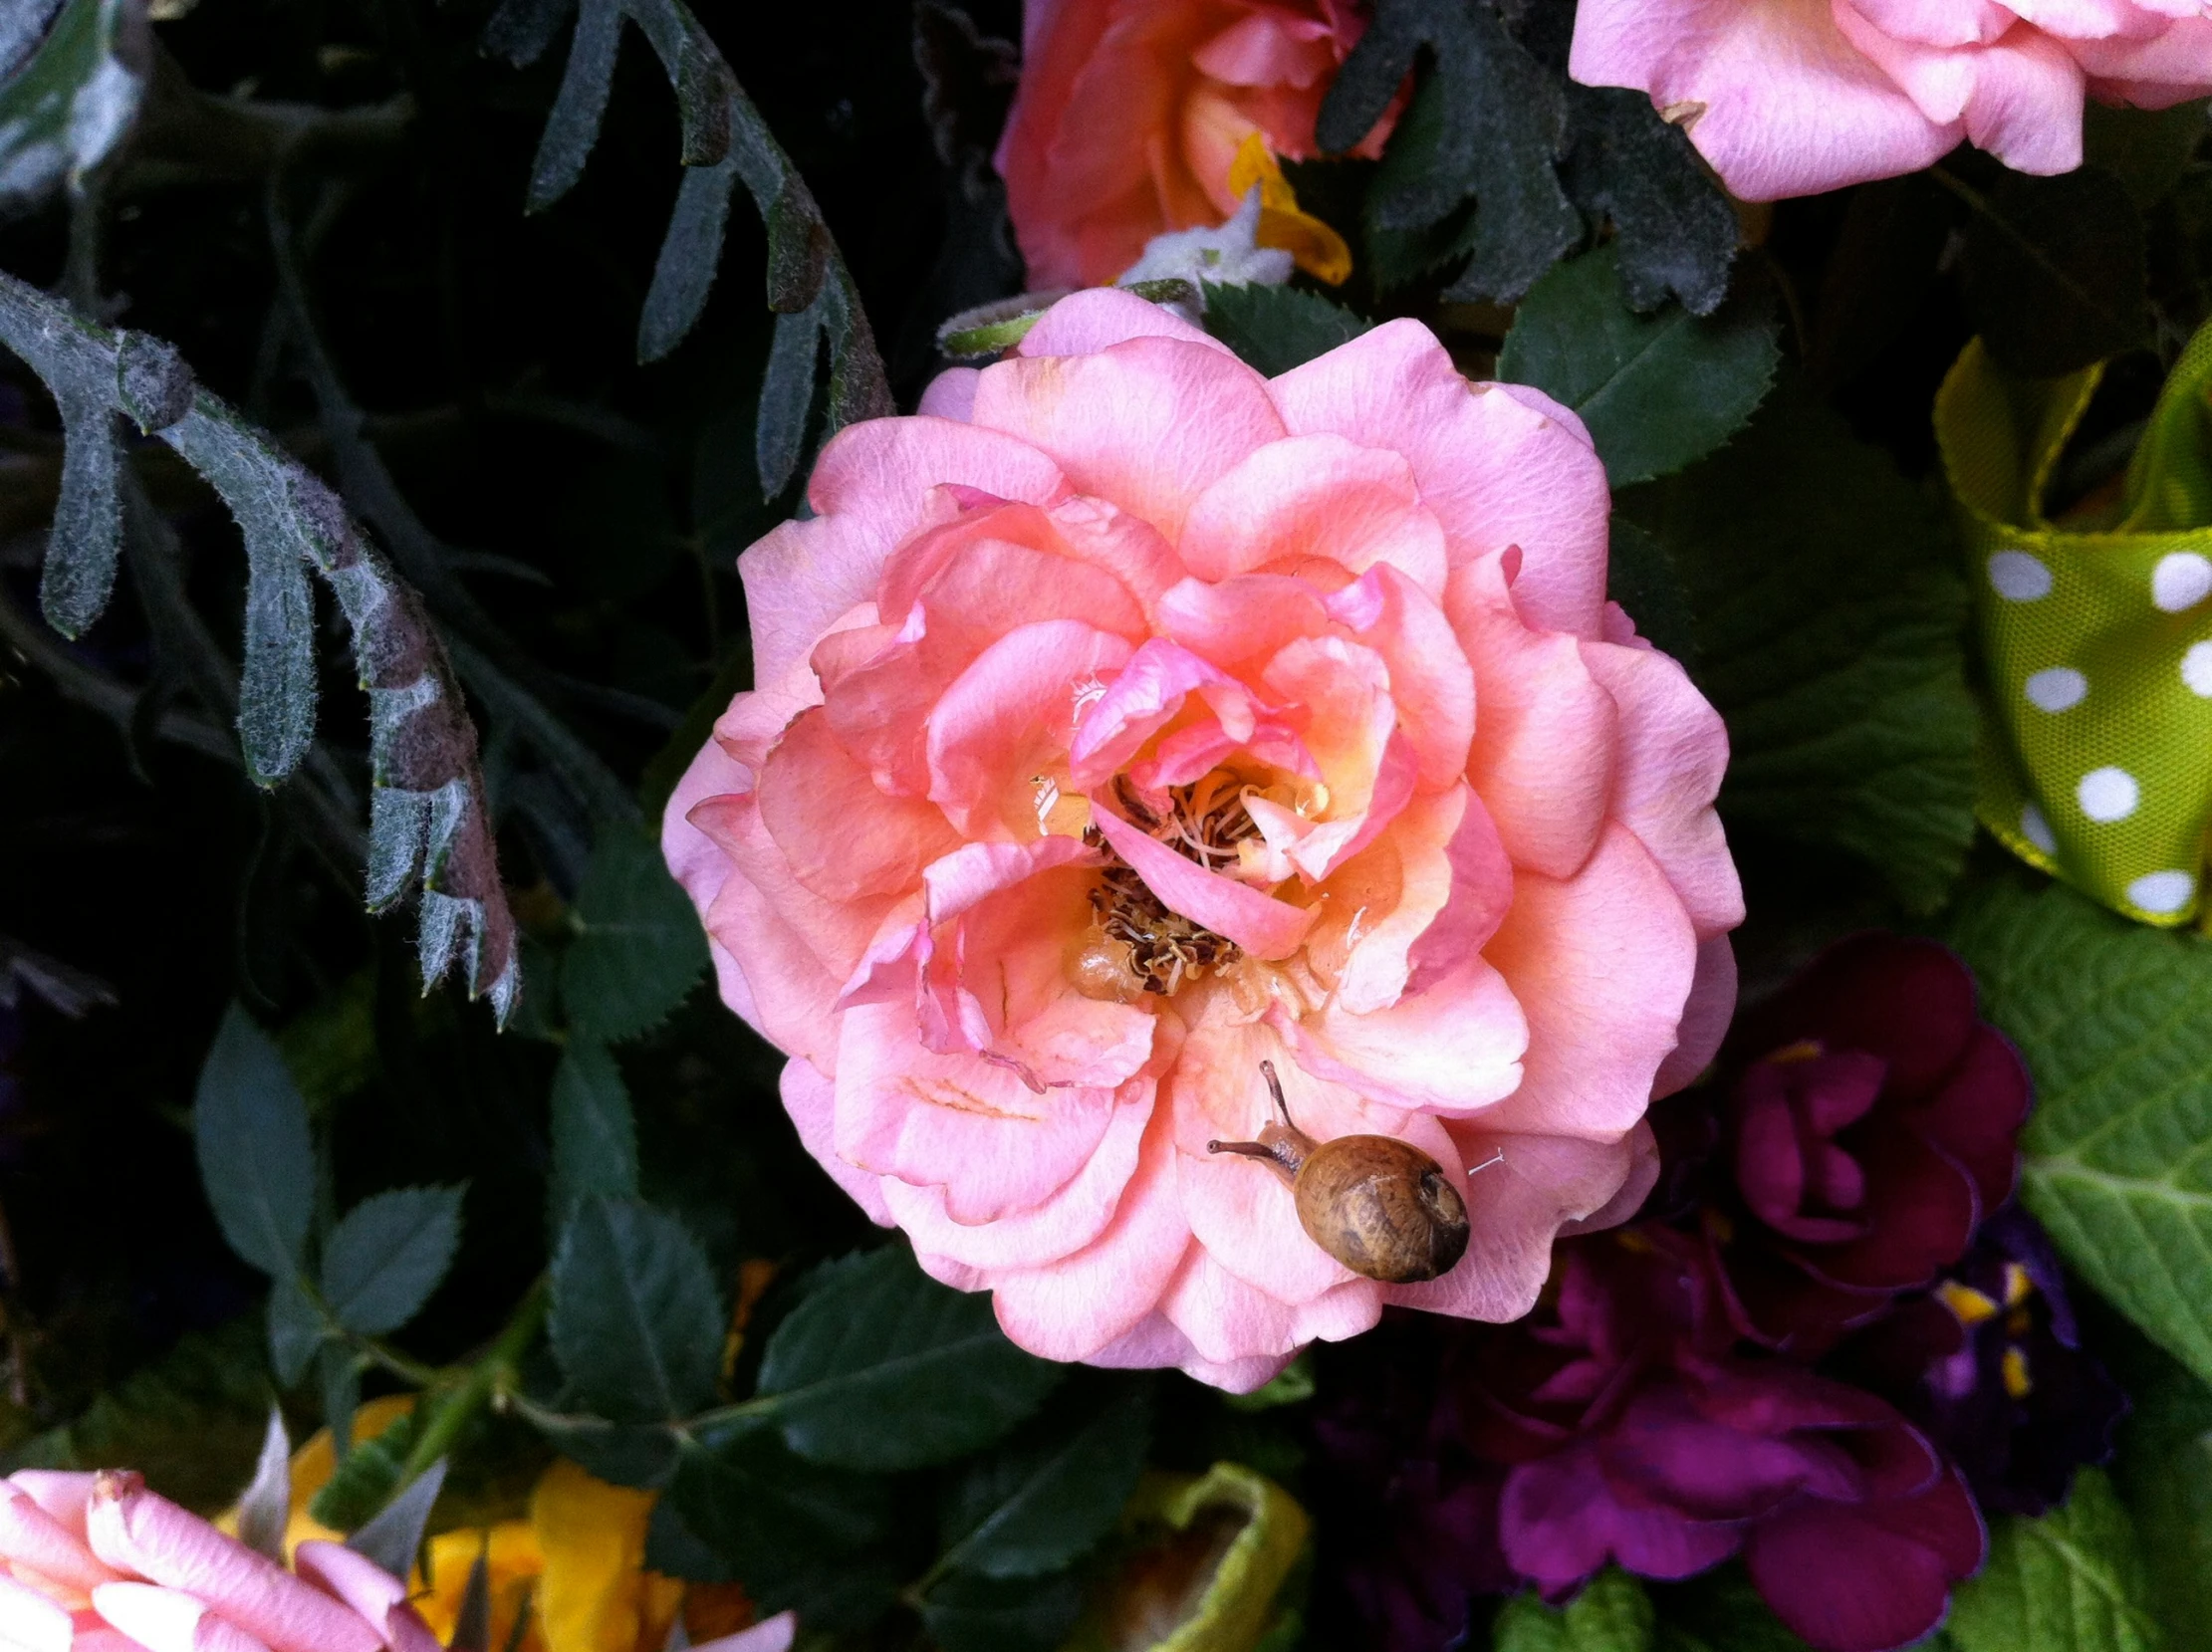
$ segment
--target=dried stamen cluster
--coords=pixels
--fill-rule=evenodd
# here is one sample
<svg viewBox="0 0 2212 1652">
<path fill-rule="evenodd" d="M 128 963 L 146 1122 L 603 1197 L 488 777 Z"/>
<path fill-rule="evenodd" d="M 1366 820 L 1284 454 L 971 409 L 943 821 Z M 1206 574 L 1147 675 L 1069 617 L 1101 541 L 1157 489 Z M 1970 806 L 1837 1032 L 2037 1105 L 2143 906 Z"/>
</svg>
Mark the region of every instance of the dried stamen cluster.
<svg viewBox="0 0 2212 1652">
<path fill-rule="evenodd" d="M 1227 968 L 1243 955 L 1236 943 L 1168 909 L 1093 826 L 1085 832 L 1085 841 L 1102 852 L 1106 863 L 1090 899 L 1106 937 L 1125 950 L 1127 967 L 1145 992 L 1170 996 L 1184 983 Z M 1115 796 L 1129 819 L 1164 844 L 1209 870 L 1222 870 L 1239 860 L 1238 843 L 1257 834 L 1258 826 L 1243 805 L 1241 784 L 1226 775 L 1214 775 L 1192 785 L 1169 789 L 1169 811 L 1163 816 L 1144 803 L 1124 776 L 1115 778 Z"/>
</svg>

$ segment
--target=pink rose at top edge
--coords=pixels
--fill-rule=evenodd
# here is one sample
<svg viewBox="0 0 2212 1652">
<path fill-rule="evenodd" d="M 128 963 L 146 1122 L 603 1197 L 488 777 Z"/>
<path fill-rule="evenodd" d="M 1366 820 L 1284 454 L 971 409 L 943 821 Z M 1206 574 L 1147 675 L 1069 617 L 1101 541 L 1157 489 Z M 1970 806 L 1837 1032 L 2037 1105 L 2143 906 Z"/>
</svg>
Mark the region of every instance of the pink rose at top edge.
<svg viewBox="0 0 2212 1652">
<path fill-rule="evenodd" d="M 2212 92 L 2212 11 L 2200 0 L 1581 0 L 1570 60 L 1572 77 L 1586 84 L 1640 89 L 1682 128 L 1735 195 L 1753 202 L 1805 195 L 1926 168 L 1961 141 L 1972 142 L 2023 173 L 2058 174 L 2082 164 L 2084 99 L 2157 110 Z"/>
<path fill-rule="evenodd" d="M 989 1290 L 1008 1335 L 1046 1358 L 1180 1368 L 1224 1387 L 1256 1387 L 1309 1340 L 1356 1335 L 1389 1303 L 1504 1321 L 1534 1303 L 1556 1235 L 1623 1220 L 1656 1175 L 1645 1105 L 1707 1064 L 1732 1010 L 1740 887 L 1712 805 L 1727 754 L 1719 716 L 1604 596 L 1608 496 L 1601 466 L 1575 415 L 1522 386 L 1467 383 L 1425 328 L 1396 321 L 1270 381 L 1199 332 L 1130 294 L 1099 288 L 1056 305 L 1009 360 L 941 376 L 917 415 L 856 425 L 827 445 L 809 487 L 815 518 L 782 525 L 743 555 L 758 688 L 736 697 L 669 802 L 662 843 L 707 925 L 725 1002 L 789 1056 L 782 1096 L 809 1150 L 877 1222 L 905 1229 L 925 1270 L 960 1289 Z M 1280 1072 L 1295 1122 L 1316 1139 L 1374 1132 L 1414 1142 L 1464 1189 L 1473 1235 L 1464 1260 L 1437 1281 L 1389 1288 L 1345 1269 L 1301 1229 L 1289 1188 L 1262 1164 L 1208 1152 L 1208 1140 L 1251 1140 L 1270 1119 L 1261 1062 Z"/>
<path fill-rule="evenodd" d="M 71 1476 L 27 1470 L 0 1483 L 0 1645 L 55 1652 L 437 1652 L 437 1642 L 406 1598 L 404 1584 L 359 1554 L 332 1543 L 302 1544 L 300 1577 L 146 1488 L 139 1476 L 124 1471 Z"/>
<path fill-rule="evenodd" d="M 1339 67 L 1364 30 L 1371 7 L 1365 0 L 1025 0 L 1022 77 L 995 159 L 1007 183 L 1009 210 L 1034 289 L 1108 284 L 1140 258 L 1149 239 L 1166 231 L 1221 224 L 1238 206 L 1227 185 L 1238 144 L 1257 129 L 1278 158 L 1312 158 L 1316 116 Z M 1393 111 L 1353 152 L 1378 156 Z"/>
</svg>

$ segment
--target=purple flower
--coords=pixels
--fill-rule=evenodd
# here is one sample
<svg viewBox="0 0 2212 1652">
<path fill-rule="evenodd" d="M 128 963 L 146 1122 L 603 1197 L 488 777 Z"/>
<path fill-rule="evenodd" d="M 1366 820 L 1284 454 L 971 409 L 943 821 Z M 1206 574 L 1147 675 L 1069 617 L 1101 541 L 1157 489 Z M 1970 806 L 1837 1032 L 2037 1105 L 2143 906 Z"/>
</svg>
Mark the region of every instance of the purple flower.
<svg viewBox="0 0 2212 1652">
<path fill-rule="evenodd" d="M 1952 953 L 1928 941 L 1870 932 L 1833 946 L 1771 1001 L 1740 1018 L 1723 1053 L 1721 1156 L 1735 1208 L 1710 1213 L 1705 1224 L 1721 1262 L 1736 1319 L 1747 1334 L 1806 1359 L 1819 1356 L 1850 1327 L 1878 1316 L 1897 1293 L 1919 1289 L 1963 1255 L 1978 1223 L 2010 1196 L 2017 1169 L 2017 1136 L 2031 1101 L 2029 1078 L 2013 1047 L 1976 1016 L 1973 977 Z"/>
<path fill-rule="evenodd" d="M 1419 1415 L 1427 1378 L 1417 1349 L 1402 1345 L 1365 1362 L 1373 1389 L 1326 1410 L 1316 1429 L 1325 1457 L 1367 1498 L 1352 1519 L 1359 1546 L 1345 1590 L 1362 1605 L 1372 1641 L 1398 1652 L 1432 1652 L 1446 1644 L 1455 1605 L 1501 1571 L 1564 1598 L 1609 1562 L 1648 1578 L 1682 1578 L 1738 1554 L 1780 1618 L 1821 1652 L 1877 1652 L 1918 1639 L 1942 1619 L 1950 1584 L 1979 1566 L 1985 1539 L 1979 1516 L 1959 1477 L 1920 1430 L 1878 1396 L 1738 1343 L 1707 1248 L 1693 1236 L 1645 1225 L 1564 1244 L 1554 1291 L 1530 1319 L 1427 1344 L 1436 1366 L 1434 1409 Z M 1485 1494 L 1495 1497 L 1494 1525 L 1475 1511 Z"/>
<path fill-rule="evenodd" d="M 2098 1362 L 2083 1350 L 2056 1254 L 2040 1226 L 2018 1205 L 2008 1205 L 1982 1225 L 1968 1254 L 1929 1293 L 1913 1298 L 1847 1344 L 1843 1354 L 1928 1432 L 1958 1464 L 1983 1508 L 2037 1516 L 2066 1498 L 2078 1465 L 2106 1463 L 2114 1452 L 2113 1430 L 2128 1408 L 2126 1398 Z"/>
</svg>

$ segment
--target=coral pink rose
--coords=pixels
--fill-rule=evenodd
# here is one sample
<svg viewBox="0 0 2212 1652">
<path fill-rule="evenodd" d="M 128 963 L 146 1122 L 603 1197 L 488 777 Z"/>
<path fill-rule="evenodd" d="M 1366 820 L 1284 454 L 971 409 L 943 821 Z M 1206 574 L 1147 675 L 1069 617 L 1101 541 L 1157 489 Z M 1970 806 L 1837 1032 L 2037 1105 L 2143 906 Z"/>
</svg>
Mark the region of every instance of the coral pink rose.
<svg viewBox="0 0 2212 1652">
<path fill-rule="evenodd" d="M 1167 231 L 1222 224 L 1239 204 L 1228 183 L 1239 144 L 1256 130 L 1278 158 L 1312 158 L 1316 116 L 1339 67 L 1363 32 L 1369 8 L 1359 0 L 1026 0 L 1023 74 L 996 158 L 1007 184 L 1009 210 L 1034 288 L 1108 284 L 1139 260 L 1149 239 Z M 1394 110 L 1354 152 L 1377 156 Z"/>
<path fill-rule="evenodd" d="M 1225 1386 L 1254 1386 L 1309 1340 L 1356 1334 L 1389 1302 L 1499 1320 L 1530 1308 L 1559 1230 L 1626 1215 L 1655 1174 L 1645 1104 L 1709 1061 L 1731 1005 L 1739 886 L 1712 805 L 1726 757 L 1720 719 L 1604 596 L 1608 491 L 1581 423 L 1536 391 L 1465 381 L 1425 328 L 1399 320 L 1270 381 L 1167 313 L 1117 289 L 1090 289 L 1053 308 L 1009 360 L 940 377 L 917 415 L 856 425 L 827 446 L 810 486 L 816 518 L 781 526 L 742 556 L 759 688 L 736 697 L 669 804 L 665 853 L 706 919 L 727 1003 L 789 1056 L 782 1095 L 809 1149 L 876 1220 L 905 1228 L 925 1269 L 958 1288 L 991 1290 L 1008 1335 L 1046 1357 L 1180 1367 Z M 1306 1235 L 1280 1178 L 1207 1143 L 1252 1139 L 1270 1117 L 1262 1062 L 1282 1074 L 1293 1119 L 1316 1139 L 1376 1132 L 1417 1144 L 1465 1191 L 1473 1243 L 1441 1279 L 1390 1288 L 1349 1271 Z"/>
<path fill-rule="evenodd" d="M 2084 96 L 2155 110 L 2212 92 L 2212 13 L 2201 0 L 1581 0 L 1569 67 L 1579 82 L 1640 89 L 1678 122 L 1736 195 L 1754 201 L 1804 195 L 1924 168 L 1965 139 L 2019 170 L 2043 175 L 2068 171 L 2081 164 Z"/>
</svg>

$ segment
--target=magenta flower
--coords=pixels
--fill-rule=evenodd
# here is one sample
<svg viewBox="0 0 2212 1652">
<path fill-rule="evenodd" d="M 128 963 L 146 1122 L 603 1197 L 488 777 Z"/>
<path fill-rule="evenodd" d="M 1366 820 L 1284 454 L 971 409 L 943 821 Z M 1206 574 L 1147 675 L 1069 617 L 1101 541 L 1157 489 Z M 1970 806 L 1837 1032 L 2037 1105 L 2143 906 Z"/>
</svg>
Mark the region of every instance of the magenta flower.
<svg viewBox="0 0 2212 1652">
<path fill-rule="evenodd" d="M 1443 1357 L 1437 1408 L 1421 1432 L 1398 1427 L 1398 1451 L 1435 1465 L 1425 1476 L 1392 1466 L 1361 1429 L 1357 1401 L 1329 1413 L 1316 1428 L 1339 1473 L 1373 1500 L 1351 1517 L 1364 1531 L 1395 1522 L 1405 1559 L 1395 1588 L 1378 1584 L 1368 1555 L 1344 1589 L 1401 1652 L 1436 1652 L 1448 1642 L 1435 1573 L 1439 1555 L 1453 1557 L 1465 1591 L 1491 1587 L 1492 1561 L 1458 1557 L 1484 1524 L 1459 1505 L 1496 1470 L 1496 1552 L 1508 1573 L 1564 1598 L 1610 1562 L 1645 1578 L 1681 1579 L 1738 1555 L 1780 1619 L 1821 1652 L 1880 1652 L 1920 1638 L 1942 1620 L 1950 1586 L 1980 1565 L 1985 1533 L 1964 1483 L 1926 1436 L 1880 1397 L 1768 1354 L 1742 1352 L 1727 1321 L 1722 1288 L 1699 1241 L 1663 1228 L 1637 1227 L 1566 1247 L 1556 1297 L 1528 1322 L 1455 1340 Z M 1434 1534 L 1402 1532 L 1429 1486 L 1456 1488 L 1460 1502 L 1437 1496 Z"/>
<path fill-rule="evenodd" d="M 1738 1019 L 1723 1056 L 1723 1160 L 1741 1204 L 1733 1220 L 1708 1220 L 1741 1328 L 1770 1344 L 1812 1358 L 1833 1344 L 1845 1328 L 1881 1313 L 1896 1293 L 1920 1288 L 1963 1255 L 1980 1220 L 2009 1198 L 2017 1171 L 2017 1136 L 2032 1098 L 2028 1076 L 2016 1051 L 1976 1016 L 1973 978 L 1957 957 L 1931 942 L 1871 932 L 1837 944 L 1766 1004 Z"/>
</svg>

